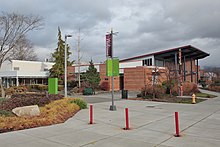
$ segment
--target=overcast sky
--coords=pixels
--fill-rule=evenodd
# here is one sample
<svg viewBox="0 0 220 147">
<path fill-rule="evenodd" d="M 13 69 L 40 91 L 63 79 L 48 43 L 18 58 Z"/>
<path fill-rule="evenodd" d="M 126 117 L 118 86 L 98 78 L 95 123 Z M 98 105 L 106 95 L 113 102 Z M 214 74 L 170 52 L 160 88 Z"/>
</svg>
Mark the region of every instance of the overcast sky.
<svg viewBox="0 0 220 147">
<path fill-rule="evenodd" d="M 71 59 L 77 60 L 77 42 L 78 30 L 81 29 L 81 49 L 82 61 L 87 62 L 92 58 L 95 62 L 103 62 L 105 59 L 105 36 L 107 31 L 108 33 L 112 27 L 114 31 L 120 32 L 114 38 L 114 55 L 122 59 L 165 49 L 186 45 L 192 45 L 210 54 L 210 56 L 200 61 L 200 65 L 219 66 L 220 60 L 220 0 L 0 0 L 0 10 L 4 12 L 14 12 L 22 14 L 32 14 L 42 16 L 45 24 L 43 29 L 29 33 L 29 38 L 33 43 L 38 55 L 41 60 L 48 58 L 49 54 L 52 53 L 57 46 L 57 29 L 59 25 L 62 31 L 63 39 L 65 34 L 72 34 L 73 38 L 67 38 L 73 54 Z"/>
</svg>

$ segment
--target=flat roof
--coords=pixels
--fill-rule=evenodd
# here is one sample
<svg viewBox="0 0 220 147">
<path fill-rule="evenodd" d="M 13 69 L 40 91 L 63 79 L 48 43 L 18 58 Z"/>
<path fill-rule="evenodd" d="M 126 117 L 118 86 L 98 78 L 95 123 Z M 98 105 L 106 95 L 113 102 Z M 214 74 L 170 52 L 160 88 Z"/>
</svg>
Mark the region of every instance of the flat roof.
<svg viewBox="0 0 220 147">
<path fill-rule="evenodd" d="M 120 60 L 120 62 L 124 62 L 137 59 L 142 58 L 143 58 L 154 55 L 155 59 L 166 60 L 173 60 L 175 57 L 175 53 L 179 51 L 180 48 L 182 51 L 182 56 L 185 56 L 186 59 L 190 58 L 197 59 L 201 59 L 206 57 L 210 55 L 210 54 L 203 51 L 202 50 L 190 45 L 186 45 L 188 46 L 183 46 L 175 48 L 164 50 L 153 53 L 146 54 L 138 56 L 133 57 Z"/>
</svg>

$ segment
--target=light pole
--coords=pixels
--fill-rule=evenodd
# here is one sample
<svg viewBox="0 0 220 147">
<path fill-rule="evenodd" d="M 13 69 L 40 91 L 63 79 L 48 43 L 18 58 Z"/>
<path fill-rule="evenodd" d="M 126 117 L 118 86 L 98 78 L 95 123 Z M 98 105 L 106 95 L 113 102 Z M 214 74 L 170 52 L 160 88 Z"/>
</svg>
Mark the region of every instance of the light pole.
<svg viewBox="0 0 220 147">
<path fill-rule="evenodd" d="M 64 60 L 65 58 L 64 63 L 64 73 L 65 71 L 64 76 L 64 93 L 66 98 L 67 96 L 67 39 L 68 37 L 72 37 L 72 35 L 65 35 L 65 48 L 64 53 L 65 51 L 64 56 Z"/>
</svg>

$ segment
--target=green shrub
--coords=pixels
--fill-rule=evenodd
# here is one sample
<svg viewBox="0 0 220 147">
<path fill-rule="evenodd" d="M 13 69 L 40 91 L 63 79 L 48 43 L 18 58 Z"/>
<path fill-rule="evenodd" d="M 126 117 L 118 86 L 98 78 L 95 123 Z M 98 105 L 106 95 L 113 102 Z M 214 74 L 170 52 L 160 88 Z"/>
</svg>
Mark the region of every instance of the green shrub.
<svg viewBox="0 0 220 147">
<path fill-rule="evenodd" d="M 14 116 L 14 115 L 11 111 L 1 110 L 0 111 L 0 116 L 6 116 L 6 117 L 10 116 Z"/>
<path fill-rule="evenodd" d="M 83 93 L 83 95 L 92 95 L 93 93 L 93 89 L 91 88 L 84 88 Z"/>
<path fill-rule="evenodd" d="M 8 99 L 2 98 L 0 98 L 0 103 L 1 103 L 7 100 Z"/>
<path fill-rule="evenodd" d="M 87 108 L 87 104 L 84 100 L 80 99 L 75 99 L 72 101 L 70 102 L 73 103 L 77 104 L 80 108 L 81 109 L 86 109 Z"/>
</svg>

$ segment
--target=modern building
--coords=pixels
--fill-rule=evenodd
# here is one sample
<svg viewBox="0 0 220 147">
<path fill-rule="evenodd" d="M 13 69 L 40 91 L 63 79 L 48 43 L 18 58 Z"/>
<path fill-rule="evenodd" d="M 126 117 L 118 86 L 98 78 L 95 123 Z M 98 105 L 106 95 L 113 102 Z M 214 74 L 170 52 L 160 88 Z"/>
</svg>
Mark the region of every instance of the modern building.
<svg viewBox="0 0 220 147">
<path fill-rule="evenodd" d="M 5 87 L 22 85 L 22 84 L 26 85 L 27 84 L 47 84 L 47 80 L 49 75 L 49 70 L 53 65 L 55 63 L 47 62 L 29 61 L 16 60 L 13 60 L 9 61 L 5 61 L 2 65 L 1 69 L 0 70 L 0 76 L 2 79 L 3 83 Z"/>
<path fill-rule="evenodd" d="M 152 53 L 133 57 L 120 60 L 119 69 L 120 67 L 120 76 L 114 78 L 114 86 L 115 90 L 125 89 L 126 90 L 141 90 L 145 85 L 150 84 L 154 81 L 155 82 L 162 82 L 166 80 L 168 76 L 172 74 L 175 78 L 176 77 L 183 82 L 187 81 L 191 82 L 198 83 L 200 76 L 200 67 L 198 63 L 199 59 L 202 59 L 210 55 L 209 54 L 197 48 L 190 45 L 186 45 L 188 46 L 183 46 Z M 105 85 L 107 87 L 106 90 L 111 90 L 111 78 L 105 76 L 105 65 L 100 65 L 100 69 L 101 85 Z"/>
</svg>

